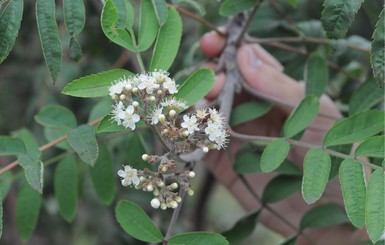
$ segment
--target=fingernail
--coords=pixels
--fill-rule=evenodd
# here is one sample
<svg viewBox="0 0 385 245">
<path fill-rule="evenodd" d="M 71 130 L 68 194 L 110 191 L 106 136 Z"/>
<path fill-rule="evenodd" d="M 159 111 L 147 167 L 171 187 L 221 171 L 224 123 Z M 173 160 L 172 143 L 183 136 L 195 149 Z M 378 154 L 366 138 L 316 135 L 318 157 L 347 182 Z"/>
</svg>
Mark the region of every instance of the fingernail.
<svg viewBox="0 0 385 245">
<path fill-rule="evenodd" d="M 248 57 L 248 66 L 252 68 L 258 68 L 262 65 L 262 61 L 257 57 L 255 53 L 251 47 L 247 47 L 247 50 L 246 50 Z"/>
</svg>

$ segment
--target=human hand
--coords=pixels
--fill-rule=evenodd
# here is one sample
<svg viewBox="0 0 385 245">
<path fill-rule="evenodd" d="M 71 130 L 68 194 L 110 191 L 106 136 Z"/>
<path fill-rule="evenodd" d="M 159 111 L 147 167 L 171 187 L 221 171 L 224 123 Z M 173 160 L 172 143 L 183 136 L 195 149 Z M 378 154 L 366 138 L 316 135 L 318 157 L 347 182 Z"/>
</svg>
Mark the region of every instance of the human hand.
<svg viewBox="0 0 385 245">
<path fill-rule="evenodd" d="M 297 105 L 304 97 L 304 84 L 296 81 L 284 74 L 282 65 L 259 45 L 242 45 L 238 51 L 236 61 L 239 69 L 246 83 L 251 87 L 266 96 L 284 102 L 288 105 Z M 261 206 L 248 191 L 233 169 L 232 164 L 225 151 L 210 153 L 206 158 L 206 166 L 221 183 L 228 188 L 246 210 L 255 210 Z M 330 180 L 322 198 L 315 204 L 309 207 L 298 192 L 285 200 L 269 205 L 293 224 L 298 227 L 303 214 L 312 207 L 324 203 L 333 202 L 343 204 L 342 197 L 338 180 Z M 283 124 L 293 109 L 286 106 L 275 105 L 270 112 L 262 117 L 243 124 L 233 130 L 244 134 L 276 137 L 280 136 Z M 321 229 L 305 231 L 306 235 L 319 244 L 326 244 L 350 245 L 367 239 L 365 232 L 361 230 L 354 231 L 350 225 L 340 225 Z M 308 143 L 320 145 L 327 130 L 335 123 L 334 119 L 318 116 L 306 130 L 301 140 Z M 201 48 L 204 54 L 209 57 L 214 57 L 219 55 L 225 46 L 226 40 L 215 33 L 211 32 L 204 35 L 201 41 Z M 261 223 L 284 236 L 288 236 L 296 232 L 280 220 L 270 212 L 264 210 L 260 217 Z M 248 181 L 260 196 L 266 185 L 276 174 L 273 173 L 245 175 Z M 324 95 L 320 98 L 320 114 L 328 115 L 332 118 L 342 117 L 334 103 L 328 96 Z M 214 87 L 207 96 L 208 100 L 216 99 L 224 86 L 226 75 L 218 72 Z M 293 147 L 288 157 L 302 169 L 303 159 L 308 149 Z M 234 99 L 236 103 L 247 101 L 251 96 L 243 92 Z M 242 142 L 232 137 L 230 141 L 232 151 L 236 150 Z M 309 244 L 308 240 L 301 236 L 296 243 L 302 245 Z M 216 64 L 208 64 L 212 67 Z"/>
</svg>

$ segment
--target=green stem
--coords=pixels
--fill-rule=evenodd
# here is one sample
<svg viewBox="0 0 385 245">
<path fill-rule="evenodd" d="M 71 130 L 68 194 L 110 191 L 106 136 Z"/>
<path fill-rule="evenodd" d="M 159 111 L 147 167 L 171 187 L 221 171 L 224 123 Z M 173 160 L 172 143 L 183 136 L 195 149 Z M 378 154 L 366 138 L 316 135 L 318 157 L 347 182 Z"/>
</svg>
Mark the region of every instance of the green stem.
<svg viewBox="0 0 385 245">
<path fill-rule="evenodd" d="M 128 29 L 128 31 L 130 34 L 132 38 L 133 44 L 133 45 L 136 49 L 136 51 L 134 52 L 139 66 L 141 71 L 141 73 L 145 73 L 146 70 L 145 69 L 143 61 L 139 50 L 138 49 L 138 45 L 136 41 L 136 38 L 134 32 L 132 28 Z"/>
</svg>

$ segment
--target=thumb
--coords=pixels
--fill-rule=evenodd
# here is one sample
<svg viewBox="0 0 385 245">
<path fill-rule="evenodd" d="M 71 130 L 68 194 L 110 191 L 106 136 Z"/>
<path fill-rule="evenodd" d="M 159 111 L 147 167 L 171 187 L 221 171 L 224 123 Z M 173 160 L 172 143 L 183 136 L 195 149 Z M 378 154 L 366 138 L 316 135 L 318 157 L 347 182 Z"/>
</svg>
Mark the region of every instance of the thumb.
<svg viewBox="0 0 385 245">
<path fill-rule="evenodd" d="M 237 62 L 241 73 L 246 83 L 250 85 L 255 90 L 265 95 L 280 101 L 283 101 L 287 104 L 296 105 L 304 96 L 304 86 L 283 73 L 276 68 L 266 63 L 265 57 L 261 57 L 262 53 L 255 51 L 251 45 L 245 45 L 240 48 L 237 54 Z M 290 113 L 291 109 L 289 108 L 282 108 L 285 112 Z"/>
</svg>

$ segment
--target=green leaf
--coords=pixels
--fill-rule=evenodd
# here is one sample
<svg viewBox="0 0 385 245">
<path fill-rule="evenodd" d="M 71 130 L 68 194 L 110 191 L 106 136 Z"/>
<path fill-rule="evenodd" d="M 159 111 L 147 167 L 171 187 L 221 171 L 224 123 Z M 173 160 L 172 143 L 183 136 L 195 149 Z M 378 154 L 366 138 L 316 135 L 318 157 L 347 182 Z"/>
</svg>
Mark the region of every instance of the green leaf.
<svg viewBox="0 0 385 245">
<path fill-rule="evenodd" d="M 365 222 L 365 210 L 366 188 L 363 168 L 361 164 L 357 162 L 352 159 L 345 159 L 342 163 L 339 170 L 339 176 L 346 212 L 348 217 L 353 225 L 361 229 Z"/>
<path fill-rule="evenodd" d="M 70 130 L 70 128 L 57 128 L 45 127 L 43 130 L 44 135 L 47 141 L 51 142 L 52 141 L 56 140 L 61 137 L 65 136 Z M 64 141 L 60 143 L 55 145 L 55 147 L 62 149 L 69 150 L 70 148 L 70 146 L 67 141 Z"/>
<path fill-rule="evenodd" d="M 112 105 L 113 103 L 111 99 L 109 98 L 105 98 L 107 99 L 104 99 L 95 104 L 91 111 L 89 115 L 88 122 L 90 122 L 98 119 L 102 117 L 104 117 L 111 112 Z"/>
<path fill-rule="evenodd" d="M 90 168 L 91 178 L 93 185 L 97 195 L 102 202 L 106 205 L 110 205 L 114 199 L 116 190 L 115 179 L 116 181 L 116 176 L 113 169 L 113 162 L 112 157 L 107 147 L 102 143 L 99 148 L 99 156 L 93 168 Z"/>
<path fill-rule="evenodd" d="M 374 79 L 368 79 L 366 82 L 361 85 L 358 89 L 354 91 L 349 102 L 349 114 L 351 115 L 370 109 L 370 108 L 384 100 L 384 90 L 378 87 L 375 82 Z"/>
<path fill-rule="evenodd" d="M 329 154 L 324 151 L 320 148 L 313 148 L 306 153 L 304 160 L 304 171 L 302 185 L 302 195 L 305 201 L 309 204 L 316 202 L 321 196 L 324 191 L 329 178 L 330 171 L 331 167 L 331 160 Z"/>
<path fill-rule="evenodd" d="M 80 33 L 83 29 L 85 24 L 85 8 L 83 0 L 64 0 L 63 2 L 63 6 L 64 18 L 66 29 L 69 35 L 73 36 Z"/>
<path fill-rule="evenodd" d="M 108 88 L 115 82 L 120 78 L 127 76 L 133 76 L 132 72 L 122 69 L 114 69 L 116 70 L 111 70 L 83 77 L 75 80 L 65 86 L 62 92 L 64 94 L 76 97 L 91 98 L 95 97 L 106 96 L 110 94 Z"/>
<path fill-rule="evenodd" d="M 245 152 L 247 153 L 237 154 L 236 157 L 234 165 L 234 171 L 239 174 L 257 173 L 262 171 L 260 167 L 260 157 L 258 154 L 251 152 Z"/>
<path fill-rule="evenodd" d="M 219 14 L 223 16 L 229 16 L 234 15 L 243 11 L 250 9 L 255 5 L 257 1 L 253 0 L 225 0 L 222 4 L 219 10 Z"/>
<path fill-rule="evenodd" d="M 166 22 L 168 16 L 168 12 L 167 5 L 165 0 L 152 0 L 152 2 L 155 12 L 157 20 L 159 24 L 159 26 L 163 26 Z"/>
<path fill-rule="evenodd" d="M 6 172 L 0 175 L 0 196 L 4 199 L 5 199 L 8 193 L 14 178 L 13 174 L 10 172 Z"/>
<path fill-rule="evenodd" d="M 9 54 L 13 47 L 15 43 L 16 38 L 18 34 L 22 18 L 23 12 L 23 0 L 13 0 L 8 2 L 8 3 L 3 10 L 0 16 L 0 65 L 4 61 Z"/>
<path fill-rule="evenodd" d="M 272 203 L 280 201 L 286 198 L 296 192 L 301 190 L 302 177 L 298 176 L 278 175 L 269 182 L 266 186 L 263 193 L 262 198 L 262 202 L 265 203 Z"/>
<path fill-rule="evenodd" d="M 385 231 L 385 201 L 385 185 L 384 170 L 376 170 L 371 176 L 368 183 L 367 190 L 366 200 L 365 215 L 365 219 L 366 229 L 370 239 L 373 243 L 377 242 Z"/>
<path fill-rule="evenodd" d="M 182 21 L 180 16 L 178 12 L 173 8 L 169 8 L 169 14 L 166 22 L 159 30 L 152 56 L 150 67 L 151 71 L 158 69 L 168 70 L 173 62 L 176 56 L 180 44 L 182 33 Z"/>
<path fill-rule="evenodd" d="M 307 126 L 311 124 L 318 114 L 319 104 L 319 99 L 315 96 L 308 95 L 304 98 L 296 108 L 292 112 L 286 121 L 284 125 L 284 133 L 283 133 L 285 137 L 292 137 L 304 130 Z"/>
<path fill-rule="evenodd" d="M 105 35 L 113 42 L 127 49 L 135 52 L 136 48 L 133 43 L 133 37 L 129 35 L 125 28 L 120 26 L 122 21 L 119 20 L 120 18 L 118 11 L 115 5 L 114 0 L 107 0 L 103 8 L 101 16 L 101 23 L 102 29 Z"/>
<path fill-rule="evenodd" d="M 76 160 L 74 156 L 68 156 L 60 161 L 57 166 L 55 170 L 54 181 L 54 189 L 57 202 L 58 202 L 59 210 L 63 218 L 68 222 L 72 222 L 75 217 L 77 204 L 78 188 L 78 184 L 77 167 Z"/>
<path fill-rule="evenodd" d="M 24 128 L 22 128 L 15 132 L 13 135 L 17 137 L 23 141 L 26 148 L 26 151 L 29 152 L 33 150 L 38 150 L 39 148 L 39 146 L 36 140 L 33 135 L 28 129 Z"/>
<path fill-rule="evenodd" d="M 118 124 L 114 121 L 113 120 L 111 115 L 106 115 L 100 122 L 97 127 L 97 133 L 117 132 L 118 132 L 126 130 L 123 125 L 116 125 Z"/>
<path fill-rule="evenodd" d="M 364 0 L 325 0 L 321 18 L 326 33 L 329 38 L 336 39 L 343 38 L 348 30 L 350 26 L 353 22 L 355 15 L 359 9 Z"/>
<path fill-rule="evenodd" d="M 168 241 L 167 245 L 209 245 L 207 244 L 214 245 L 227 245 L 230 243 L 221 235 L 216 233 L 204 232 L 190 232 L 188 233 L 180 233 L 171 237 Z"/>
<path fill-rule="evenodd" d="M 289 152 L 290 148 L 290 144 L 284 139 L 283 138 L 279 138 L 269 143 L 263 152 L 261 158 L 261 168 L 263 172 L 270 172 L 274 170 L 280 166 L 284 161 Z"/>
<path fill-rule="evenodd" d="M 55 14 L 55 0 L 36 0 L 36 15 L 39 34 L 43 51 L 44 57 L 50 72 L 52 80 L 55 82 L 56 81 L 61 68 L 62 62 L 62 52 L 61 45 L 59 37 Z"/>
<path fill-rule="evenodd" d="M 214 74 L 212 70 L 205 68 L 201 68 L 196 71 L 189 76 L 186 80 L 180 87 L 177 94 L 174 97 L 185 100 L 187 102 L 187 106 L 193 105 L 201 99 L 211 90 L 214 85 L 215 81 Z"/>
<path fill-rule="evenodd" d="M 193 10 L 197 11 L 199 15 L 204 16 L 206 13 L 204 6 L 202 6 L 202 4 L 197 2 L 194 0 L 172 0 L 172 3 L 175 5 L 187 5 L 187 6 L 192 8 Z"/>
<path fill-rule="evenodd" d="M 98 145 L 96 140 L 95 131 L 94 127 L 87 125 L 82 125 L 73 129 L 68 133 L 67 140 L 73 150 L 77 153 L 81 160 L 90 165 L 93 166 L 98 158 L 99 148 L 98 150 Z"/>
<path fill-rule="evenodd" d="M 137 205 L 135 203 L 128 201 L 120 201 L 115 209 L 115 215 L 118 222 L 125 232 L 137 239 L 146 242 L 161 242 L 163 239 L 163 235 L 147 214 Z"/>
<path fill-rule="evenodd" d="M 58 105 L 50 105 L 43 107 L 35 117 L 36 121 L 43 126 L 47 127 L 60 128 L 72 128 L 76 127 L 77 121 L 76 123 L 76 118 L 72 111 L 68 109 L 65 107 Z"/>
<path fill-rule="evenodd" d="M 26 152 L 26 148 L 22 140 L 18 138 L 6 136 L 0 136 L 0 156 L 4 156 L 15 155 Z"/>
<path fill-rule="evenodd" d="M 41 206 L 42 202 L 42 198 L 40 194 L 33 189 L 29 185 L 23 184 L 19 192 L 17 201 L 16 206 L 16 226 L 21 238 L 24 240 L 30 238 L 34 231 L 38 220 Z"/>
<path fill-rule="evenodd" d="M 304 73 L 304 79 L 306 83 L 306 95 L 312 95 L 320 97 L 323 93 L 328 84 L 329 78 L 329 72 L 326 60 L 325 58 L 317 53 L 313 53 L 308 57 Z"/>
<path fill-rule="evenodd" d="M 326 203 L 328 204 L 323 204 L 313 208 L 305 213 L 301 220 L 300 225 L 300 229 L 302 230 L 306 228 L 322 228 L 334 225 L 345 223 L 349 221 L 342 207 L 335 203 Z"/>
<path fill-rule="evenodd" d="M 371 110 L 359 113 L 338 121 L 334 125 L 325 135 L 323 141 L 323 146 L 341 145 L 345 144 L 354 143 L 365 138 L 376 134 L 384 130 L 384 118 L 385 116 L 384 111 Z"/>
<path fill-rule="evenodd" d="M 44 166 L 40 159 L 41 155 L 41 152 L 37 149 L 34 150 L 25 154 L 20 154 L 18 157 L 18 161 L 20 166 L 24 168 L 25 176 L 30 186 L 41 194 L 42 194 L 43 188 L 43 187 Z"/>
<path fill-rule="evenodd" d="M 138 47 L 139 51 L 144 51 L 148 49 L 153 43 L 157 35 L 159 26 L 158 23 L 157 19 L 156 14 L 154 11 L 153 5 L 150 0 L 142 0 L 141 2 L 140 17 L 140 22 L 138 40 Z M 158 0 L 157 0 L 157 2 L 163 2 Z"/>
<path fill-rule="evenodd" d="M 129 0 L 113 0 L 113 2 L 116 8 L 118 15 L 118 20 L 116 24 L 117 29 L 118 28 L 125 28 L 129 29 L 133 27 L 135 16 L 133 7 Z"/>
<path fill-rule="evenodd" d="M 230 244 L 234 244 L 239 242 L 248 237 L 252 234 L 257 224 L 257 220 L 259 216 L 260 212 L 260 210 L 256 210 L 248 214 L 237 221 L 231 229 L 221 233 L 227 239 Z M 207 244 L 212 244 L 208 242 Z"/>
<path fill-rule="evenodd" d="M 71 37 L 69 47 L 69 55 L 71 59 L 75 61 L 79 61 L 81 59 L 82 55 L 82 50 L 80 45 L 76 39 L 77 38 Z"/>
<path fill-rule="evenodd" d="M 243 123 L 260 117 L 264 115 L 268 112 L 269 112 L 272 107 L 272 103 L 265 101 L 254 101 L 250 102 L 247 102 L 239 105 L 234 108 L 231 113 L 230 121 L 230 125 L 233 127 Z"/>
<path fill-rule="evenodd" d="M 365 156 L 370 157 L 385 158 L 385 145 L 384 147 L 385 141 L 385 135 L 380 135 L 382 136 L 375 136 L 367 139 L 359 145 L 355 151 L 355 156 Z"/>
<path fill-rule="evenodd" d="M 380 14 L 377 24 L 372 36 L 373 40 L 371 47 L 371 54 L 370 58 L 374 76 L 381 87 L 384 85 L 385 81 L 384 71 L 385 63 L 385 24 L 384 26 L 385 20 L 385 7 Z"/>
</svg>

